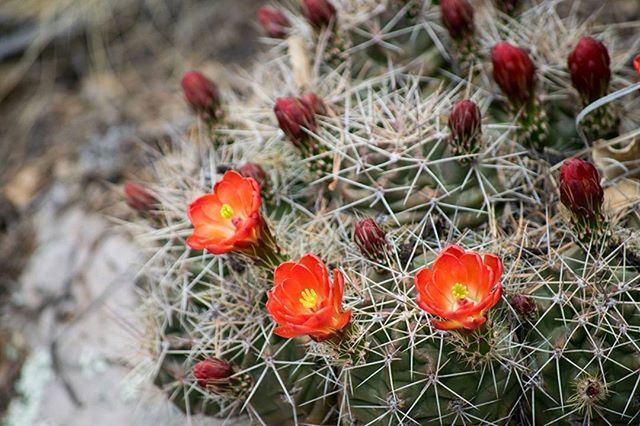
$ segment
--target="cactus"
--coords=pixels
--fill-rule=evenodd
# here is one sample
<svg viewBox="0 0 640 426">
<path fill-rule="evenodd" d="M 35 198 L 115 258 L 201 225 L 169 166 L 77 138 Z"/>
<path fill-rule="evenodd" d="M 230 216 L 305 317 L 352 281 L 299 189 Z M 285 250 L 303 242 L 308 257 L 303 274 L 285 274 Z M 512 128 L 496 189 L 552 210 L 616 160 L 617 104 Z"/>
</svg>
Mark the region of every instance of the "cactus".
<svg viewBox="0 0 640 426">
<path fill-rule="evenodd" d="M 559 17 L 556 1 L 542 1 L 527 9 L 524 2 L 465 2 L 319 0 L 261 10 L 260 21 L 271 38 L 241 95 L 216 92 L 214 108 L 194 108 L 211 128 L 192 127 L 154 160 L 155 180 L 142 186 L 153 201 L 152 214 L 138 214 L 133 228 L 148 256 L 142 313 L 148 330 L 141 345 L 156 384 L 181 411 L 229 419 L 247 415 L 254 424 L 438 424 L 442 425 L 637 424 L 640 401 L 640 223 L 636 213 L 640 198 L 625 189 L 634 183 L 602 174 L 587 160 L 596 138 L 623 135 L 640 123 L 624 97 L 614 97 L 617 105 L 606 108 L 619 125 L 598 135 L 574 125 L 577 115 L 568 58 L 587 29 L 575 16 Z M 631 70 L 621 71 L 620 35 L 612 31 L 591 36 L 610 40 L 612 84 L 584 102 L 585 107 L 636 78 Z M 546 22 L 550 34 L 536 34 L 538 45 L 526 45 L 531 22 Z M 613 204 L 612 193 L 625 193 L 625 205 Z M 477 9 L 460 22 L 456 10 L 467 11 L 472 4 Z"/>
</svg>

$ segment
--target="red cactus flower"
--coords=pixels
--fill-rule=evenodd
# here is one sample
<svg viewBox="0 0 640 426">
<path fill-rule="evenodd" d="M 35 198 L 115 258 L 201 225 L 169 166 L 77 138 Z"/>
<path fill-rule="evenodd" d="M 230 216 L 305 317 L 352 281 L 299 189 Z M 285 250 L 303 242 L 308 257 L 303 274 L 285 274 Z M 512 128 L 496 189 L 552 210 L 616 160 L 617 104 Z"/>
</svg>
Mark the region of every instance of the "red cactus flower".
<svg viewBox="0 0 640 426">
<path fill-rule="evenodd" d="M 157 205 L 157 199 L 153 195 L 148 188 L 143 185 L 131 182 L 126 182 L 124 188 L 125 200 L 129 207 L 141 213 L 146 213 L 155 209 Z"/>
<path fill-rule="evenodd" d="M 282 11 L 271 7 L 264 6 L 259 9 L 258 14 L 258 18 L 261 25 L 264 29 L 266 34 L 270 37 L 275 38 L 285 38 L 290 25 L 289 21 Z"/>
<path fill-rule="evenodd" d="M 455 245 L 451 245 L 441 252 L 437 257 L 431 269 L 423 268 L 416 275 L 414 281 L 418 292 L 417 303 L 425 311 L 442 319 L 431 321 L 436 328 L 443 330 L 465 329 L 470 330 L 476 329 L 486 322 L 485 313 L 497 304 L 502 294 L 502 287 L 500 280 L 503 271 L 501 259 L 491 253 L 481 256 L 477 253 L 465 250 Z"/>
<path fill-rule="evenodd" d="M 634 58 L 633 64 L 635 69 L 637 73 L 639 78 L 640 78 L 640 54 Z"/>
<path fill-rule="evenodd" d="M 481 114 L 480 110 L 476 104 L 469 100 L 463 100 L 457 102 L 454 106 L 449 117 L 448 124 L 451 134 L 451 138 L 456 151 L 460 153 L 472 153 L 477 151 L 479 147 L 479 141 L 481 134 Z"/>
<path fill-rule="evenodd" d="M 211 389 L 226 383 L 228 379 L 233 373 L 233 369 L 230 364 L 222 360 L 215 358 L 211 358 L 199 362 L 194 365 L 192 369 L 193 374 L 199 386 L 206 389 Z"/>
<path fill-rule="evenodd" d="M 473 34 L 474 30 L 474 10 L 468 0 L 441 0 L 440 5 L 443 23 L 447 29 L 451 37 L 455 40 L 459 40 L 467 37 Z"/>
<path fill-rule="evenodd" d="M 267 174 L 263 168 L 258 164 L 249 162 L 238 168 L 238 171 L 243 177 L 248 178 L 252 178 L 259 184 L 260 188 L 263 192 L 268 189 L 269 185 L 269 178 Z"/>
<path fill-rule="evenodd" d="M 608 91 L 609 84 L 611 79 L 610 58 L 607 49 L 604 44 L 590 37 L 582 37 L 568 58 L 568 68 L 569 68 L 573 85 L 587 103 L 590 103 L 606 95 Z"/>
<path fill-rule="evenodd" d="M 565 160 L 560 169 L 560 197 L 561 201 L 573 214 L 578 221 L 591 221 L 598 218 L 601 214 L 601 210 L 604 200 L 604 192 L 600 182 L 600 176 L 595 166 L 589 162 L 575 158 Z"/>
<path fill-rule="evenodd" d="M 527 53 L 523 50 L 506 42 L 500 42 L 493 47 L 491 54 L 493 66 L 493 73 L 494 79 L 504 93 L 514 105 L 519 105 L 524 104 L 532 98 L 534 94 L 535 78 L 535 66 Z"/>
<path fill-rule="evenodd" d="M 181 84 L 186 101 L 195 112 L 201 115 L 204 119 L 213 120 L 217 119 L 221 114 L 221 98 L 217 86 L 210 80 L 201 73 L 197 71 L 189 71 L 183 75 Z"/>
<path fill-rule="evenodd" d="M 277 99 L 274 111 L 280 127 L 291 142 L 300 147 L 308 136 L 307 131 L 312 133 L 316 131 L 317 126 L 315 117 L 316 109 L 313 101 L 318 97 L 309 93 L 306 97 L 285 97 Z"/>
<path fill-rule="evenodd" d="M 332 23 L 336 19 L 337 13 L 335 8 L 329 0 L 302 0 L 302 13 L 311 25 L 317 28 L 321 28 L 326 27 Z"/>
<path fill-rule="evenodd" d="M 269 292 L 266 307 L 273 320 L 279 325 L 273 332 L 279 336 L 286 338 L 291 338 L 306 335 L 317 341 L 325 340 L 334 336 L 350 322 L 351 310 L 343 311 L 342 304 L 344 281 L 343 274 L 337 269 L 333 271 L 333 281 L 330 280 L 327 267 L 318 257 L 312 254 L 307 254 L 297 262 L 290 261 L 283 263 L 274 270 L 274 286 Z"/>
<path fill-rule="evenodd" d="M 243 177 L 235 171 L 227 171 L 221 180 L 214 185 L 213 193 L 204 195 L 190 204 L 188 211 L 189 218 L 195 228 L 193 234 L 188 238 L 187 243 L 193 250 L 206 250 L 213 254 L 222 254 L 233 251 L 241 252 L 250 251 L 260 245 L 261 239 L 268 230 L 260 212 L 261 199 L 259 185 L 254 179 Z"/>
<path fill-rule="evenodd" d="M 386 233 L 373 218 L 369 218 L 358 221 L 355 226 L 354 237 L 354 241 L 360 250 L 361 253 L 368 259 L 375 262 L 379 262 L 384 260 L 384 254 L 389 244 L 386 238 Z"/>
</svg>

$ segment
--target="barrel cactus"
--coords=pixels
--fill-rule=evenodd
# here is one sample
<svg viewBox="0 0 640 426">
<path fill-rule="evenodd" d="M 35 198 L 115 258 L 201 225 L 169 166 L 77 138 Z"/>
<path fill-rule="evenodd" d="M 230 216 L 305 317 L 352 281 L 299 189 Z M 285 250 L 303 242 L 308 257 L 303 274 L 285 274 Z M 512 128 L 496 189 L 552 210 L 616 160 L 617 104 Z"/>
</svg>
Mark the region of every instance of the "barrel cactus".
<svg viewBox="0 0 640 426">
<path fill-rule="evenodd" d="M 632 111 L 635 75 L 629 64 L 635 52 L 623 52 L 624 38 L 613 30 L 593 34 L 575 15 L 561 16 L 557 1 L 542 1 L 528 9 L 525 2 L 303 0 L 296 9 L 290 2 L 259 11 L 268 46 L 239 93 L 220 94 L 205 76 L 188 74 L 185 97 L 197 113 L 192 126 L 154 161 L 154 181 L 135 187 L 137 220 L 132 226 L 149 257 L 145 267 L 141 312 L 148 330 L 141 344 L 156 384 L 185 415 L 245 418 L 256 424 L 438 424 L 442 425 L 637 424 L 640 400 L 640 240 L 638 163 L 602 148 L 615 142 L 632 151 L 640 119 Z M 540 43 L 527 45 L 531 22 L 546 22 L 548 34 L 535 34 Z M 626 173 L 609 173 L 607 159 L 626 168 Z M 601 79 L 583 78 L 590 71 Z"/>
</svg>

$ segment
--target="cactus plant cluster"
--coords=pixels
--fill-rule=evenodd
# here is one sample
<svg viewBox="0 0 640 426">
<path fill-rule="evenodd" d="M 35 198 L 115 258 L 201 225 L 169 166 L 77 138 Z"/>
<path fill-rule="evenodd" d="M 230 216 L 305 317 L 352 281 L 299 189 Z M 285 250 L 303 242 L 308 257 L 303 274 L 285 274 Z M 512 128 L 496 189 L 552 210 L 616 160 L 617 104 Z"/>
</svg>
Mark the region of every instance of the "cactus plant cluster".
<svg viewBox="0 0 640 426">
<path fill-rule="evenodd" d="M 563 2 L 429 0 L 304 0 L 262 8 L 256 20 L 264 28 L 266 49 L 238 93 L 224 93 L 198 71 L 185 74 L 182 84 L 187 102 L 197 114 L 193 125 L 155 160 L 155 179 L 146 186 L 128 185 L 125 199 L 138 213 L 135 225 L 141 244 L 149 253 L 141 312 L 148 329 L 141 343 L 152 378 L 169 400 L 188 415 L 247 418 L 256 424 L 489 425 L 623 425 L 640 423 L 640 219 L 636 158 L 616 157 L 616 151 L 633 150 L 639 122 L 633 52 L 616 31 L 557 12 Z M 627 173 L 610 175 L 610 164 L 623 165 Z M 611 154 L 595 158 L 595 149 Z"/>
</svg>

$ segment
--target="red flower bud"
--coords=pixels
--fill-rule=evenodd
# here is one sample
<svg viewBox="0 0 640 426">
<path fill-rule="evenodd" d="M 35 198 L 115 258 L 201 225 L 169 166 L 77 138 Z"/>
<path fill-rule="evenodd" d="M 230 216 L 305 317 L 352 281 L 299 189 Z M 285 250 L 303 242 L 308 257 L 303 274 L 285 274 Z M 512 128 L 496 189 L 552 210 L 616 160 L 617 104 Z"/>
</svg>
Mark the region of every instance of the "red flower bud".
<svg viewBox="0 0 640 426">
<path fill-rule="evenodd" d="M 335 8 L 329 0 L 303 0 L 302 5 L 302 11 L 304 16 L 311 25 L 317 28 L 322 28 L 328 26 L 332 21 L 336 19 L 337 14 Z"/>
<path fill-rule="evenodd" d="M 604 193 L 600 183 L 600 177 L 598 172 L 594 165 L 586 161 L 579 159 L 569 159 L 564 161 L 560 169 L 560 197 L 561 201 L 573 214 L 578 221 L 583 223 L 593 221 L 599 217 L 604 198 Z"/>
<path fill-rule="evenodd" d="M 640 54 L 636 56 L 633 62 L 634 67 L 637 73 L 639 78 L 640 78 Z"/>
<path fill-rule="evenodd" d="M 502 12 L 510 15 L 514 13 L 518 7 L 520 2 L 520 0 L 495 0 L 495 4 L 498 9 Z"/>
<path fill-rule="evenodd" d="M 532 318 L 535 313 L 537 309 L 536 302 L 530 297 L 525 295 L 517 294 L 512 296 L 510 300 L 511 305 L 519 316 L 526 319 Z"/>
<path fill-rule="evenodd" d="M 479 139 L 481 135 L 481 114 L 480 110 L 476 104 L 469 100 L 462 100 L 455 104 L 451 112 L 448 122 L 448 126 L 451 133 L 451 137 L 456 153 L 472 153 L 477 151 L 479 147 Z"/>
<path fill-rule="evenodd" d="M 286 37 L 287 31 L 290 26 L 290 23 L 284 13 L 277 9 L 265 6 L 260 8 L 258 12 L 258 18 L 261 25 L 269 37 L 276 38 L 282 38 Z"/>
<path fill-rule="evenodd" d="M 447 29 L 451 37 L 456 40 L 459 40 L 469 36 L 474 33 L 474 10 L 468 0 L 441 0 L 440 5 L 443 23 Z"/>
<path fill-rule="evenodd" d="M 300 97 L 301 101 L 314 111 L 315 114 L 326 115 L 327 111 L 324 103 L 314 92 L 309 92 Z"/>
<path fill-rule="evenodd" d="M 221 114 L 220 108 L 221 104 L 220 95 L 216 85 L 202 74 L 196 71 L 191 71 L 184 74 L 181 83 L 185 98 L 187 102 L 194 111 L 199 114 L 205 119 L 209 119 L 216 120 Z"/>
<path fill-rule="evenodd" d="M 312 101 L 313 97 L 305 97 L 286 97 L 277 99 L 274 111 L 280 127 L 287 137 L 297 146 L 301 146 L 303 141 L 308 136 L 304 129 L 310 132 L 315 132 L 317 126 L 315 116 L 315 106 Z"/>
<path fill-rule="evenodd" d="M 611 79 L 610 58 L 606 47 L 600 42 L 590 37 L 582 37 L 568 58 L 568 68 L 569 68 L 573 85 L 587 103 L 590 103 L 606 95 L 608 91 L 609 84 Z"/>
<path fill-rule="evenodd" d="M 494 46 L 491 53 L 493 66 L 493 75 L 494 79 L 504 93 L 513 104 L 519 105 L 524 103 L 531 99 L 534 95 L 535 75 L 535 66 L 527 53 L 523 50 L 506 42 L 500 42 Z"/>
<path fill-rule="evenodd" d="M 230 364 L 222 360 L 215 358 L 211 358 L 200 362 L 199 362 L 193 366 L 192 370 L 195 378 L 199 386 L 206 389 L 210 389 L 228 382 L 228 378 L 233 374 L 233 369 Z"/>
<path fill-rule="evenodd" d="M 149 189 L 142 185 L 131 182 L 125 182 L 124 188 L 125 200 L 129 207 L 141 213 L 149 212 L 155 209 L 157 205 L 157 199 L 152 194 Z"/>
<path fill-rule="evenodd" d="M 267 174 L 263 168 L 259 165 L 255 163 L 249 162 L 239 168 L 238 171 L 243 177 L 248 178 L 253 178 L 259 185 L 262 192 L 269 188 L 269 179 Z"/>
<path fill-rule="evenodd" d="M 388 242 L 386 238 L 386 233 L 377 223 L 374 219 L 370 218 L 358 221 L 355 226 L 354 237 L 354 242 L 358 247 L 363 256 L 374 262 L 382 262 L 385 258 L 385 251 L 388 246 Z"/>
</svg>

